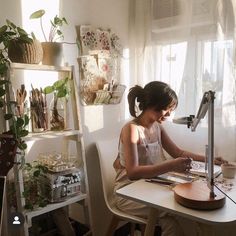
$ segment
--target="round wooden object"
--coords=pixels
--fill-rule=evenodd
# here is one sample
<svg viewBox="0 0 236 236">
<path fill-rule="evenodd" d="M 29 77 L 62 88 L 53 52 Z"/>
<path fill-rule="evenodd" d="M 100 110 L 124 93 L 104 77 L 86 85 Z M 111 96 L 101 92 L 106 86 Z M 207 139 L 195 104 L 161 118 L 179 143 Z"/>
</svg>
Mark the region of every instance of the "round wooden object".
<svg viewBox="0 0 236 236">
<path fill-rule="evenodd" d="M 173 188 L 175 200 L 180 204 L 186 207 L 194 209 L 203 210 L 211 210 L 223 207 L 225 203 L 225 197 L 220 191 L 215 188 L 214 189 L 215 197 L 210 197 L 210 191 L 207 185 L 207 183 L 203 182 L 195 181 L 191 183 L 186 183 L 177 185 Z"/>
</svg>

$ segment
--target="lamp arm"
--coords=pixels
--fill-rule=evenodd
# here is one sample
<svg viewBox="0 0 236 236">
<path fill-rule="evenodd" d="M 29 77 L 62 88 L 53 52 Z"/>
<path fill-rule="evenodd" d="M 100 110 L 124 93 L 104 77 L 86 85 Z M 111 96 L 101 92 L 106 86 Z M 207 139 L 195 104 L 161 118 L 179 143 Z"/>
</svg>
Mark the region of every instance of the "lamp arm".
<svg viewBox="0 0 236 236">
<path fill-rule="evenodd" d="M 191 131 L 195 131 L 200 121 L 200 120 L 204 118 L 207 112 L 209 107 L 209 103 L 211 99 L 209 96 L 209 93 L 212 91 L 207 91 L 209 92 L 205 92 L 202 98 L 198 111 L 196 116 L 193 120 L 191 126 Z"/>
<path fill-rule="evenodd" d="M 208 186 L 210 190 L 210 197 L 214 198 L 215 197 L 214 190 L 214 97 L 214 92 L 210 91 L 209 92 L 209 99 L 208 118 L 208 159 L 208 178 L 207 180 Z"/>
<path fill-rule="evenodd" d="M 208 167 L 207 178 L 207 185 L 210 190 L 210 197 L 213 198 L 215 197 L 214 190 L 214 106 L 215 92 L 211 91 L 209 91 L 204 93 L 198 112 L 196 118 L 193 119 L 193 121 L 191 125 L 191 130 L 194 131 L 199 123 L 199 121 L 205 117 L 207 110 L 208 112 L 208 143 L 206 153 L 207 169 Z"/>
</svg>

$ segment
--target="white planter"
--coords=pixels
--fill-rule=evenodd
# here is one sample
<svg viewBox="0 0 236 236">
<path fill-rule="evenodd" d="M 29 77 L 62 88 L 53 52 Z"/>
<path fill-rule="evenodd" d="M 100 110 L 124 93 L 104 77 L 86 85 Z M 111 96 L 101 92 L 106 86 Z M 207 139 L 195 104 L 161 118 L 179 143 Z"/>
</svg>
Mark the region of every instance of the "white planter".
<svg viewBox="0 0 236 236">
<path fill-rule="evenodd" d="M 62 43 L 56 42 L 42 42 L 43 53 L 43 57 L 42 64 L 45 65 L 51 65 L 58 66 L 62 65 L 63 53 L 63 47 Z"/>
</svg>

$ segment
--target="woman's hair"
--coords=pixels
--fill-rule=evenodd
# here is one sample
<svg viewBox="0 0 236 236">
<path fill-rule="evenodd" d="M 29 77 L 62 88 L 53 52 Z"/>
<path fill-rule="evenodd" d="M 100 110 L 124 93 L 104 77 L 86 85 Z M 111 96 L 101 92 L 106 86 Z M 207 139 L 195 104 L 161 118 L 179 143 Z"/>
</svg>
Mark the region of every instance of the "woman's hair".
<svg viewBox="0 0 236 236">
<path fill-rule="evenodd" d="M 139 104 L 138 108 L 143 112 L 144 111 L 148 108 L 152 108 L 158 111 L 164 110 L 173 105 L 173 106 L 177 106 L 178 102 L 178 99 L 176 94 L 174 90 L 171 89 L 169 85 L 163 82 L 157 81 L 152 81 L 144 86 L 144 88 L 141 88 L 143 87 L 137 85 L 133 87 L 129 90 L 128 97 L 129 109 L 130 113 L 133 117 L 137 117 L 135 106 L 136 106 L 135 103 L 136 99 Z"/>
</svg>

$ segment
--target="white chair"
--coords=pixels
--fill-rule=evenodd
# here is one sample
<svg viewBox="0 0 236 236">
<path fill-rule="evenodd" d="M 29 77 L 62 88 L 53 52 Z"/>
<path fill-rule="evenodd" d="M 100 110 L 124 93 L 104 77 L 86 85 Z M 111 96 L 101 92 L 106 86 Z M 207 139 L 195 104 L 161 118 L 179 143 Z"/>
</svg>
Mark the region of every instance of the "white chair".
<svg viewBox="0 0 236 236">
<path fill-rule="evenodd" d="M 109 140 L 97 141 L 96 144 L 99 160 L 101 173 L 103 192 L 105 202 L 107 207 L 113 215 L 112 219 L 110 224 L 106 235 L 108 236 L 112 236 L 119 223 L 122 221 L 133 223 L 144 224 L 148 223 L 143 219 L 129 214 L 128 214 L 117 209 L 112 200 L 114 182 L 116 173 L 113 167 L 113 163 L 117 155 L 118 149 L 118 140 L 116 139 L 113 139 Z"/>
</svg>

